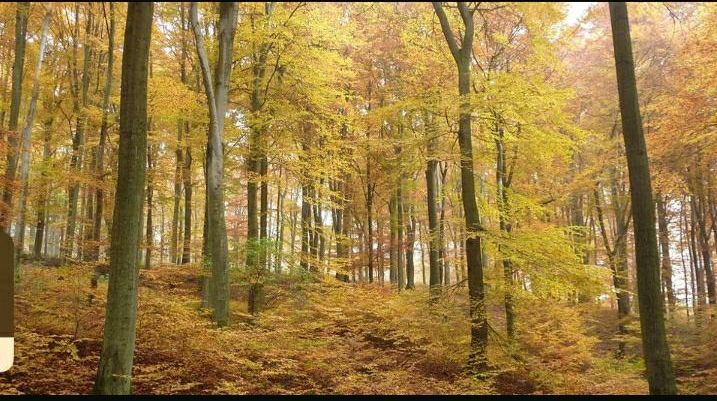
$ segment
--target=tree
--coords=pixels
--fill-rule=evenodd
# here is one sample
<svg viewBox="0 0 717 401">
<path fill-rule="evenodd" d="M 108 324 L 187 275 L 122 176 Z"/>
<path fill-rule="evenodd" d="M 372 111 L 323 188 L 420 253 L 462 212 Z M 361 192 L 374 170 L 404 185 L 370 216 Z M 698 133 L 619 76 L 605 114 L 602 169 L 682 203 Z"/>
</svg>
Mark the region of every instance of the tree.
<svg viewBox="0 0 717 401">
<path fill-rule="evenodd" d="M 205 234 L 209 243 L 207 247 L 209 254 L 206 261 L 211 267 L 211 284 L 210 305 L 214 309 L 213 318 L 219 326 L 227 326 L 229 319 L 229 275 L 227 261 L 228 251 L 224 205 L 223 136 L 232 61 L 233 46 L 237 20 L 237 11 L 235 2 L 224 2 L 220 4 L 220 12 L 218 37 L 219 49 L 216 71 L 216 75 L 212 77 L 200 27 L 196 2 L 192 2 L 190 9 L 191 22 L 194 32 L 198 55 L 208 104 L 210 125 L 207 142 L 207 215 L 205 224 L 209 232 Z"/>
<path fill-rule="evenodd" d="M 660 276 L 660 266 L 655 225 L 655 213 L 648 159 L 639 107 L 627 8 L 626 2 L 614 2 L 609 5 L 621 116 L 630 183 L 631 197 L 635 236 L 635 254 L 637 270 L 638 295 L 643 349 L 651 394 L 676 394 L 676 389 L 669 348 L 667 343 L 664 319 L 664 305 L 661 293 Z"/>
<path fill-rule="evenodd" d="M 471 91 L 471 67 L 474 26 L 473 16 L 475 9 L 471 10 L 465 2 L 457 3 L 464 30 L 460 47 L 452 30 L 447 16 L 440 2 L 433 2 L 434 9 L 439 19 L 442 30 L 458 69 L 460 104 L 460 110 L 458 136 L 461 155 L 460 163 L 461 177 L 461 192 L 467 233 L 468 237 L 465 242 L 469 289 L 471 328 L 471 352 L 469 358 L 469 369 L 477 372 L 487 368 L 487 352 L 488 332 L 483 275 L 482 247 L 480 234 L 482 230 L 476 196 L 474 177 L 470 101 L 468 97 Z"/>
<path fill-rule="evenodd" d="M 14 61 L 12 69 L 12 83 L 10 113 L 8 127 L 9 131 L 8 140 L 9 150 L 7 153 L 7 161 L 4 190 L 2 200 L 3 204 L 0 210 L 0 230 L 9 230 L 10 212 L 12 209 L 12 201 L 14 189 L 12 185 L 14 181 L 17 168 L 17 150 L 19 146 L 17 131 L 22 95 L 23 68 L 24 64 L 28 15 L 30 6 L 30 2 L 17 2 L 15 29 L 15 50 Z"/>
<path fill-rule="evenodd" d="M 40 36 L 40 40 L 38 56 L 33 79 L 33 84 L 29 109 L 27 114 L 24 128 L 22 132 L 20 187 L 19 210 L 17 225 L 16 245 L 17 251 L 15 255 L 16 259 L 16 266 L 19 266 L 20 257 L 24 248 L 26 209 L 28 194 L 28 184 L 30 165 L 30 149 L 33 125 L 37 109 L 37 102 L 40 91 L 40 83 L 43 59 L 46 48 L 49 25 L 53 10 L 49 7 L 44 16 Z"/>
<path fill-rule="evenodd" d="M 110 98 L 113 82 L 114 50 L 115 31 L 116 21 L 114 4 L 109 2 L 109 22 L 107 27 L 108 33 L 107 69 L 103 91 L 100 136 L 96 155 L 96 173 L 100 182 L 105 176 L 105 155 L 108 138 L 109 122 L 109 112 Z M 104 188 L 100 185 L 97 189 L 95 195 L 95 212 L 92 238 L 94 242 L 91 252 L 90 260 L 99 260 L 99 254 L 101 235 L 102 220 L 104 216 L 104 203 L 105 195 Z"/>
<path fill-rule="evenodd" d="M 138 254 L 141 237 L 141 213 L 144 195 L 147 143 L 147 102 L 148 62 L 152 28 L 153 2 L 138 3 L 129 3 L 123 49 L 120 106 L 120 131 L 118 176 L 113 221 L 122 223 L 112 225 L 110 255 L 110 271 L 105 322 L 101 355 L 94 390 L 96 394 L 130 394 L 136 332 L 138 275 Z"/>
</svg>

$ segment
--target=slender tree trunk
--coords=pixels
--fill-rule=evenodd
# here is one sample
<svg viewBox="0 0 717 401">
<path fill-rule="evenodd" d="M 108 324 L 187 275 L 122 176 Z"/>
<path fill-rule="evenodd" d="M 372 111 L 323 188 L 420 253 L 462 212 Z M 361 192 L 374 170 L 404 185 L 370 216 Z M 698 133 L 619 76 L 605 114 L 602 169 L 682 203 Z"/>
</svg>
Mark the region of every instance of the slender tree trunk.
<svg viewBox="0 0 717 401">
<path fill-rule="evenodd" d="M 21 190 L 19 200 L 19 209 L 17 225 L 17 234 L 15 240 L 16 250 L 15 254 L 16 260 L 15 266 L 20 267 L 20 258 L 24 250 L 24 244 L 26 216 L 26 206 L 28 195 L 28 185 L 30 166 L 30 154 L 32 129 L 34 122 L 39 94 L 42 65 L 47 41 L 47 36 L 52 12 L 49 8 L 43 19 L 40 37 L 40 42 L 37 62 L 33 79 L 33 84 L 29 109 L 27 114 L 22 137 L 21 169 L 20 176 L 20 186 Z"/>
<path fill-rule="evenodd" d="M 667 301 L 671 311 L 674 311 L 674 307 L 676 306 L 676 299 L 672 284 L 672 263 L 670 253 L 669 231 L 667 219 L 667 209 L 666 202 L 663 196 L 659 192 L 656 196 L 656 201 L 658 221 L 659 239 L 660 246 L 662 253 L 661 266 L 662 282 Z"/>
<path fill-rule="evenodd" d="M 438 216 L 438 207 L 439 181 L 438 160 L 435 158 L 437 135 L 434 118 L 426 113 L 424 118 L 426 122 L 427 148 L 428 158 L 426 172 L 427 201 L 428 221 L 429 251 L 429 280 L 430 296 L 431 302 L 435 301 L 441 293 L 441 281 L 440 250 L 442 246 L 440 242 Z"/>
<path fill-rule="evenodd" d="M 97 179 L 101 182 L 105 175 L 105 171 L 104 160 L 108 137 L 109 121 L 109 108 L 111 91 L 113 82 L 114 48 L 115 24 L 116 26 L 114 4 L 109 2 L 109 9 L 110 15 L 108 37 L 108 59 L 105 84 L 103 92 L 102 111 L 102 116 L 99 143 L 97 149 Z M 95 193 L 95 211 L 93 231 L 93 240 L 94 242 L 91 256 L 91 260 L 99 260 L 102 221 L 104 213 L 104 189 L 102 185 L 99 185 Z"/>
<path fill-rule="evenodd" d="M 141 237 L 140 218 L 144 193 L 146 151 L 147 147 L 147 99 L 148 61 L 152 22 L 153 7 L 151 3 L 129 3 L 127 12 L 122 67 L 120 114 L 119 162 L 113 221 L 122 223 L 112 225 L 110 256 L 110 269 L 104 334 L 98 372 L 93 391 L 98 394 L 130 394 L 135 340 L 135 331 L 137 312 L 138 266 L 137 256 Z"/>
<path fill-rule="evenodd" d="M 669 348 L 667 343 L 664 319 L 664 305 L 662 301 L 660 286 L 660 271 L 655 224 L 655 214 L 648 158 L 640 114 L 628 18 L 627 6 L 625 2 L 609 3 L 621 115 L 630 183 L 637 269 L 637 285 L 644 359 L 645 357 L 650 394 L 676 394 L 676 389 Z"/>
<path fill-rule="evenodd" d="M 81 174 L 83 160 L 82 156 L 85 140 L 85 131 L 87 119 L 86 111 L 90 78 L 90 65 L 93 53 L 90 39 L 93 16 L 90 3 L 87 7 L 86 17 L 85 40 L 83 44 L 84 53 L 81 83 L 77 83 L 74 79 L 72 84 L 74 88 L 73 111 L 76 116 L 75 132 L 72 141 L 72 154 L 70 162 L 70 169 L 73 174 L 70 179 L 68 190 L 68 203 L 67 220 L 64 250 L 64 256 L 72 259 L 75 242 L 80 184 L 76 177 Z M 73 67 L 76 63 L 77 42 L 74 42 L 73 57 Z M 79 6 L 76 6 L 76 11 L 79 17 Z"/>
<path fill-rule="evenodd" d="M 222 142 L 232 62 L 233 47 L 238 15 L 235 2 L 221 3 L 218 31 L 219 52 L 216 68 L 216 76 L 212 77 L 199 23 L 196 2 L 192 2 L 190 12 L 205 89 L 209 106 L 210 126 L 207 143 L 207 227 L 209 231 L 207 237 L 209 241 L 211 263 L 211 304 L 214 310 L 213 319 L 220 327 L 229 324 L 229 274 L 227 262 L 228 249 L 224 206 L 223 167 L 223 146 Z M 213 84 L 212 78 L 217 79 Z"/>
<path fill-rule="evenodd" d="M 407 241 L 405 254 L 406 256 L 406 276 L 407 280 L 406 285 L 406 289 L 415 289 L 415 274 L 414 251 L 416 227 L 416 220 L 413 211 L 413 207 L 409 205 L 407 213 L 407 221 L 406 225 Z"/>
<path fill-rule="evenodd" d="M 468 368 L 474 375 L 487 368 L 488 328 L 483 277 L 483 252 L 480 234 L 483 230 L 477 204 L 474 177 L 471 120 L 471 109 L 468 97 L 471 91 L 471 62 L 472 58 L 474 29 L 473 13 L 466 2 L 458 2 L 458 7 L 464 27 L 464 32 L 460 47 L 457 43 L 447 17 L 440 2 L 434 2 L 433 5 L 440 22 L 441 27 L 458 69 L 460 105 L 458 138 L 460 150 L 461 189 L 466 229 L 466 254 L 468 275 L 471 328 L 471 349 L 469 355 Z"/>
<path fill-rule="evenodd" d="M 148 147 L 147 158 L 147 175 L 146 202 L 147 206 L 146 219 L 146 240 L 145 238 L 146 245 L 144 265 L 145 270 L 151 268 L 151 261 L 154 237 L 153 232 L 154 229 L 153 224 L 153 184 L 154 166 L 153 147 L 150 143 Z M 151 122 L 150 124 L 150 130 L 151 128 Z"/>
<path fill-rule="evenodd" d="M 496 184 L 497 192 L 496 196 L 499 206 L 499 226 L 505 241 L 509 242 L 512 228 L 508 190 L 510 185 L 508 175 L 504 137 L 504 133 L 502 128 L 496 126 Z M 515 336 L 515 319 L 514 304 L 512 292 L 514 288 L 513 277 L 514 273 L 511 258 L 503 254 L 502 258 L 504 282 L 505 288 L 504 303 L 506 318 L 506 328 L 507 336 L 510 341 L 514 340 Z"/>
<path fill-rule="evenodd" d="M 46 168 L 50 162 L 51 152 L 51 141 L 53 118 L 51 117 L 44 122 L 43 155 L 43 169 L 40 178 L 40 183 L 38 191 L 39 197 L 36 208 L 37 214 L 33 257 L 37 259 L 41 258 L 43 254 L 43 244 L 47 241 L 48 233 L 47 214 L 48 194 L 48 177 L 46 172 Z M 45 246 L 45 256 L 47 251 Z"/>
<path fill-rule="evenodd" d="M 30 6 L 30 2 L 17 2 L 17 7 L 15 21 L 15 49 L 14 60 L 12 70 L 12 79 L 10 113 L 8 127 L 9 132 L 7 136 L 8 147 L 4 189 L 2 200 L 2 204 L 0 204 L 0 229 L 9 232 L 9 227 L 11 219 L 12 204 L 13 194 L 15 190 L 14 183 L 17 168 L 19 149 L 19 136 L 17 132 L 22 93 L 23 70 L 24 64 L 28 15 Z"/>
</svg>

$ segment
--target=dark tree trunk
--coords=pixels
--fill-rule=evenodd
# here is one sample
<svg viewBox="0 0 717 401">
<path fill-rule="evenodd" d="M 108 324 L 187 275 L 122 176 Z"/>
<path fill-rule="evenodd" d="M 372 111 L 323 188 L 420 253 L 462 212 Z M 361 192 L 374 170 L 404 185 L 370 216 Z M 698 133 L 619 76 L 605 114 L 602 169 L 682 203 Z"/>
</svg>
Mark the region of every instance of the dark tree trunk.
<svg viewBox="0 0 717 401">
<path fill-rule="evenodd" d="M 430 298 L 433 303 L 440 295 L 441 289 L 440 249 L 443 247 L 440 243 L 438 221 L 438 208 L 439 180 L 438 161 L 435 157 L 437 137 L 437 133 L 435 129 L 435 122 L 432 117 L 426 113 L 425 117 L 427 141 L 427 150 L 428 158 L 426 172 L 427 201 L 428 223 L 429 247 L 429 276 Z"/>
<path fill-rule="evenodd" d="M 44 167 L 40 177 L 40 185 L 38 191 L 40 197 L 37 204 L 37 216 L 34 245 L 33 250 L 33 257 L 37 259 L 41 258 L 43 251 L 43 245 L 47 238 L 47 212 L 48 194 L 47 196 L 49 182 L 45 167 Z M 43 155 L 43 166 L 47 166 L 50 160 L 51 154 L 51 141 L 53 118 L 51 117 L 44 122 Z"/>
<path fill-rule="evenodd" d="M 660 282 L 660 266 L 655 225 L 655 214 L 648 158 L 640 114 L 628 18 L 627 6 L 625 2 L 615 2 L 609 4 L 623 131 L 630 183 L 635 243 L 635 253 L 637 269 L 637 285 L 644 359 L 645 357 L 650 394 L 676 394 L 676 389 L 669 348 L 667 343 L 664 318 L 664 305 L 662 301 Z"/>
<path fill-rule="evenodd" d="M 416 220 L 413 211 L 413 207 L 409 206 L 407 211 L 406 234 L 406 247 L 405 251 L 406 265 L 406 289 L 415 289 L 415 274 L 414 251 L 416 227 Z"/>
<path fill-rule="evenodd" d="M 466 242 L 466 253 L 468 276 L 471 329 L 471 346 L 468 365 L 469 370 L 475 374 L 487 368 L 488 325 L 487 320 L 483 274 L 482 246 L 480 234 L 483 230 L 477 204 L 474 177 L 470 102 L 467 98 L 471 91 L 471 63 L 473 48 L 474 25 L 473 14 L 467 3 L 458 2 L 458 8 L 465 29 L 460 48 L 450 27 L 449 22 L 440 2 L 434 2 L 433 5 L 440 22 L 445 37 L 457 65 L 459 82 L 459 94 L 461 98 L 458 135 L 460 151 L 461 189 L 467 237 Z"/>
<path fill-rule="evenodd" d="M 656 194 L 656 201 L 658 221 L 659 239 L 660 246 L 662 253 L 661 265 L 662 283 L 668 304 L 672 311 L 676 305 L 676 299 L 672 284 L 672 265 L 669 247 L 670 246 L 669 235 L 669 231 L 667 219 L 667 212 L 666 201 L 661 194 Z"/>
</svg>

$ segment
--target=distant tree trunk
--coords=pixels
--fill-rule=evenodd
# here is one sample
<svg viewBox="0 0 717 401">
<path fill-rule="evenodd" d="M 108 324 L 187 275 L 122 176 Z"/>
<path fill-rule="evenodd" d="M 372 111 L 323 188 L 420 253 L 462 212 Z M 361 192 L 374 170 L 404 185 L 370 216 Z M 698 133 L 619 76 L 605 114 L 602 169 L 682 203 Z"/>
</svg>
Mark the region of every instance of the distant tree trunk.
<svg viewBox="0 0 717 401">
<path fill-rule="evenodd" d="M 466 2 L 458 2 L 457 6 L 464 26 L 464 32 L 460 47 L 457 42 L 446 14 L 440 2 L 432 2 L 445 37 L 458 69 L 460 106 L 458 138 L 461 156 L 460 162 L 461 172 L 461 188 L 467 237 L 466 242 L 466 254 L 468 275 L 471 330 L 471 347 L 469 355 L 468 368 L 474 375 L 487 369 L 488 328 L 483 277 L 482 243 L 479 233 L 483 231 L 476 199 L 474 176 L 470 103 L 468 99 L 471 89 L 471 64 L 473 49 L 474 25 L 473 16 L 474 10 L 470 10 Z"/>
<path fill-rule="evenodd" d="M 281 273 L 282 269 L 283 257 L 284 233 L 284 204 L 287 188 L 282 185 L 280 180 L 277 190 L 277 204 L 276 223 L 275 257 L 274 264 L 276 273 Z M 282 171 L 280 167 L 279 172 L 279 177 L 281 181 Z"/>
<path fill-rule="evenodd" d="M 312 266 L 311 259 L 311 254 L 310 250 L 311 246 L 312 218 L 312 209 L 310 201 L 311 196 L 309 183 L 307 182 L 308 178 L 308 174 L 302 174 L 301 199 L 301 252 L 300 265 L 306 272 L 310 271 Z M 306 153 L 309 148 L 307 141 L 302 142 L 302 150 Z"/>
<path fill-rule="evenodd" d="M 626 2 L 609 3 L 621 115 L 630 183 L 635 243 L 635 253 L 637 269 L 637 285 L 643 348 L 647 371 L 650 394 L 676 394 L 676 389 L 669 348 L 667 343 L 664 319 L 664 306 L 661 295 L 660 278 L 660 266 L 655 225 L 655 214 L 648 158 L 641 122 Z"/>
<path fill-rule="evenodd" d="M 373 208 L 374 188 L 374 184 L 371 183 L 370 164 L 367 168 L 367 192 L 366 197 L 367 219 L 366 221 L 367 225 L 367 250 L 369 283 L 373 283 L 375 273 L 374 272 L 374 260 L 373 245 L 374 241 L 373 222 Z M 384 273 L 382 268 L 380 273 L 381 281 L 382 283 Z M 384 258 L 382 254 L 380 258 Z"/>
<path fill-rule="evenodd" d="M 262 272 L 266 270 L 268 262 L 268 217 L 269 213 L 268 190 L 268 159 L 265 153 L 267 151 L 263 150 L 264 153 L 261 158 L 260 163 L 260 174 L 261 178 L 260 191 L 260 231 L 259 236 L 260 240 L 259 255 L 259 267 L 262 271 Z"/>
<path fill-rule="evenodd" d="M 182 172 L 184 161 L 183 162 L 182 137 L 183 124 L 180 120 L 177 125 L 177 146 L 175 152 L 176 165 L 175 169 L 173 202 L 170 245 L 170 257 L 171 263 L 181 263 L 181 260 L 178 255 L 179 239 L 179 229 L 180 201 L 182 189 Z"/>
<path fill-rule="evenodd" d="M 398 205 L 396 191 L 394 190 L 389 201 L 389 218 L 390 224 L 389 229 L 390 233 L 389 258 L 389 277 L 391 286 L 397 285 L 398 280 L 398 254 L 399 254 L 398 232 L 397 228 L 398 224 Z"/>
<path fill-rule="evenodd" d="M 708 206 L 705 200 L 704 186 L 700 169 L 691 177 L 687 179 L 693 183 L 689 184 L 690 191 L 693 195 L 691 198 L 694 211 L 695 222 L 697 225 L 697 231 L 702 258 L 703 263 L 704 275 L 707 291 L 707 299 L 709 304 L 713 304 L 717 303 L 717 295 L 715 292 L 715 279 L 711 261 L 710 232 L 707 226 L 707 222 Z"/>
<path fill-rule="evenodd" d="M 406 234 L 407 241 L 405 253 L 406 257 L 406 276 L 407 280 L 406 285 L 406 289 L 415 289 L 415 274 L 414 251 L 416 227 L 416 220 L 413 211 L 413 207 L 409 205 L 407 213 L 406 231 L 407 235 Z"/>
<path fill-rule="evenodd" d="M 496 148 L 496 184 L 497 192 L 496 197 L 499 207 L 499 225 L 501 233 L 505 236 L 504 240 L 510 240 L 510 236 L 512 231 L 512 226 L 508 191 L 511 183 L 512 176 L 508 171 L 503 128 L 496 126 L 496 136 L 495 140 Z M 505 288 L 504 303 L 506 318 L 506 328 L 507 336 L 510 341 L 514 340 L 515 336 L 515 316 L 513 296 L 512 292 L 514 288 L 513 277 L 513 266 L 510 257 L 504 254 L 502 258 L 504 282 Z"/>
<path fill-rule="evenodd" d="M 439 239 L 440 247 L 439 251 L 440 265 L 441 281 L 444 286 L 450 285 L 450 275 L 451 265 L 447 257 L 447 247 L 448 241 L 446 238 L 446 231 L 447 221 L 446 217 L 447 203 L 448 198 L 446 192 L 448 172 L 448 163 L 444 163 L 440 171 L 441 178 L 440 187 L 440 198 L 441 196 L 439 223 Z"/>
<path fill-rule="evenodd" d="M 2 201 L 0 205 L 0 229 L 9 232 L 11 217 L 13 192 L 15 191 L 14 182 L 17 168 L 19 144 L 18 126 L 19 114 L 21 105 L 23 72 L 25 53 L 27 26 L 28 15 L 30 6 L 30 2 L 18 2 L 17 7 L 15 21 L 15 49 L 14 60 L 12 70 L 12 79 L 11 98 L 9 122 L 8 127 L 9 133 L 7 137 L 8 147 L 4 189 Z"/>
<path fill-rule="evenodd" d="M 105 84 L 103 92 L 102 111 L 102 115 L 99 144 L 97 150 L 97 180 L 102 181 L 105 175 L 104 158 L 108 135 L 109 123 L 108 119 L 110 98 L 113 81 L 114 47 L 115 25 L 116 25 L 114 4 L 110 2 L 109 7 L 110 16 L 108 30 L 108 58 Z M 100 184 L 95 193 L 95 213 L 93 231 L 93 239 L 94 243 L 92 251 L 91 259 L 97 261 L 99 257 L 101 234 L 101 228 L 104 211 L 104 189 Z"/>
<path fill-rule="evenodd" d="M 434 118 L 426 112 L 424 118 L 426 123 L 427 147 L 427 152 L 428 158 L 426 172 L 427 202 L 428 222 L 429 250 L 429 276 L 430 298 L 431 302 L 435 301 L 441 293 L 441 281 L 440 250 L 443 246 L 440 244 L 438 214 L 439 175 L 438 166 L 439 162 L 435 157 L 437 139 L 437 135 Z"/>
<path fill-rule="evenodd" d="M 33 84 L 30 103 L 23 131 L 22 140 L 20 183 L 19 211 L 17 225 L 17 234 L 15 240 L 16 249 L 15 256 L 16 259 L 15 266 L 20 267 L 20 258 L 24 248 L 24 244 L 26 216 L 26 206 L 28 195 L 28 185 L 30 166 L 31 141 L 32 129 L 34 122 L 39 94 L 42 65 L 47 41 L 47 35 L 52 12 L 49 7 L 43 19 L 40 37 L 39 51 L 33 80 Z"/>
<path fill-rule="evenodd" d="M 219 48 L 215 80 L 213 84 L 208 59 L 204 46 L 201 29 L 198 22 L 197 2 L 192 2 L 190 9 L 191 23 L 193 27 L 209 110 L 210 124 L 207 143 L 207 222 L 211 271 L 211 304 L 214 310 L 213 319 L 220 327 L 229 324 L 229 274 L 227 262 L 228 249 L 224 208 L 223 181 L 223 146 L 222 141 L 232 63 L 233 45 L 238 15 L 235 2 L 220 3 L 220 13 L 218 31 Z"/>
<path fill-rule="evenodd" d="M 694 204 L 694 196 L 690 194 L 690 215 L 689 224 L 690 234 L 689 238 L 690 260 L 694 273 L 692 274 L 694 287 L 693 290 L 693 294 L 696 294 L 696 316 L 699 317 L 704 305 L 708 304 L 707 302 L 704 275 L 704 271 L 700 265 L 700 258 L 698 253 L 698 249 L 696 236 L 697 214 L 696 208 Z"/>
<path fill-rule="evenodd" d="M 656 201 L 658 221 L 659 239 L 660 246 L 662 253 L 661 266 L 662 282 L 670 310 L 673 310 L 676 305 L 676 299 L 672 284 L 672 265 L 670 253 L 669 230 L 667 220 L 667 211 L 666 202 L 663 196 L 659 192 L 656 196 Z"/>
<path fill-rule="evenodd" d="M 151 260 L 153 245 L 153 238 L 154 240 L 153 231 L 154 230 L 153 223 L 153 184 L 154 166 L 153 147 L 150 143 L 148 147 L 147 158 L 147 176 L 146 201 L 147 205 L 146 222 L 146 238 L 145 240 L 146 244 L 144 269 L 149 269 L 151 266 Z M 150 125 L 150 130 L 151 128 L 151 122 Z"/>
<path fill-rule="evenodd" d="M 321 196 L 320 192 L 321 184 L 320 181 L 317 185 L 312 185 L 312 194 L 314 201 L 312 205 L 313 207 L 314 226 L 313 235 L 312 246 L 315 262 L 314 271 L 319 271 L 319 269 L 323 264 L 324 246 L 325 242 L 323 230 L 323 220 L 320 200 Z"/>
<path fill-rule="evenodd" d="M 147 102 L 148 60 L 151 37 L 153 7 L 151 3 L 128 3 L 122 66 L 120 114 L 119 162 L 113 221 L 122 223 L 112 225 L 110 256 L 110 270 L 107 300 L 107 307 L 102 347 L 97 377 L 94 387 L 95 394 L 130 394 L 134 352 L 137 310 L 138 264 L 137 256 L 141 239 L 140 218 L 144 194 L 147 139 Z"/>
<path fill-rule="evenodd" d="M 39 197 L 36 208 L 37 212 L 34 247 L 33 248 L 33 257 L 37 259 L 41 258 L 43 254 L 43 245 L 47 240 L 48 235 L 47 232 L 48 227 L 47 223 L 48 183 L 48 176 L 44 167 L 40 177 L 40 182 L 38 191 Z M 43 166 L 47 167 L 51 156 L 51 142 L 53 118 L 49 117 L 44 123 L 43 154 Z M 47 252 L 45 248 L 45 254 Z"/>
<path fill-rule="evenodd" d="M 184 203 L 184 219 L 183 226 L 184 230 L 181 263 L 182 265 L 190 263 L 191 259 L 191 244 L 192 222 L 192 193 L 193 193 L 191 172 L 192 166 L 192 158 L 191 149 L 188 144 L 185 149 L 185 154 L 183 170 Z"/>
<path fill-rule="evenodd" d="M 170 245 L 170 255 L 171 263 L 182 264 L 182 259 L 179 251 L 180 245 L 180 233 L 179 229 L 180 223 L 180 202 L 183 182 L 184 154 L 182 147 L 183 139 L 183 133 L 185 125 L 185 121 L 180 118 L 177 122 L 177 143 L 175 151 L 176 164 L 175 168 L 174 187 L 173 206 Z M 179 6 L 180 14 L 181 36 L 180 67 L 180 78 L 182 83 L 186 85 L 187 81 L 186 61 L 188 54 L 186 34 L 187 30 L 187 21 L 184 2 L 180 2 Z"/>
<path fill-rule="evenodd" d="M 76 79 L 72 79 L 73 105 L 73 112 L 76 116 L 75 132 L 72 141 L 72 155 L 70 161 L 71 176 L 68 191 L 68 203 L 67 220 L 64 250 L 64 257 L 72 259 L 75 240 L 80 186 L 77 178 L 81 173 L 83 149 L 85 141 L 85 130 L 88 116 L 86 111 L 90 81 L 90 67 L 93 51 L 90 39 L 93 17 L 90 6 L 88 5 L 86 16 L 85 41 L 83 45 L 84 55 L 81 82 L 77 83 Z M 73 55 L 73 69 L 76 62 L 77 42 L 74 42 Z M 75 10 L 79 18 L 79 4 Z"/>
</svg>

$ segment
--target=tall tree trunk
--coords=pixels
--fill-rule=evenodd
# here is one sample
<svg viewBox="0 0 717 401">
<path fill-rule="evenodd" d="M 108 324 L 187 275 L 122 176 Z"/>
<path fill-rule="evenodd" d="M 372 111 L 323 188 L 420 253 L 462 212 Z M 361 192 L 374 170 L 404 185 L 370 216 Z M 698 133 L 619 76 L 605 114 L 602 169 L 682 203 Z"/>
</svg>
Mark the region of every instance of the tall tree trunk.
<svg viewBox="0 0 717 401">
<path fill-rule="evenodd" d="M 184 154 L 182 146 L 183 142 L 183 133 L 185 126 L 185 122 L 181 117 L 177 122 L 177 143 L 175 151 L 176 167 L 175 166 L 174 189 L 173 206 L 170 245 L 170 255 L 171 263 L 182 264 L 182 259 L 179 250 L 181 246 L 180 241 L 180 203 L 183 182 Z M 187 85 L 187 79 L 186 62 L 188 55 L 186 33 L 188 29 L 184 2 L 180 2 L 179 6 L 180 14 L 181 36 L 180 69 L 180 79 L 183 84 Z"/>
<path fill-rule="evenodd" d="M 81 175 L 82 158 L 85 139 L 85 131 L 87 119 L 87 114 L 86 110 L 90 80 L 90 67 L 93 51 L 90 38 L 93 16 L 91 9 L 91 4 L 88 4 L 86 13 L 85 42 L 83 46 L 84 53 L 81 83 L 73 81 L 73 112 L 76 116 L 75 132 L 72 141 L 72 154 L 70 162 L 70 169 L 72 173 L 68 190 L 68 203 L 67 220 L 64 250 L 64 256 L 72 259 L 75 241 L 78 210 L 78 203 L 80 186 L 77 176 Z M 73 68 L 76 63 L 77 42 L 75 40 L 73 51 Z M 79 6 L 76 6 L 76 12 L 79 17 Z"/>
<path fill-rule="evenodd" d="M 496 127 L 496 136 L 495 140 L 496 148 L 496 184 L 497 192 L 496 197 L 499 207 L 499 227 L 505 241 L 509 242 L 512 228 L 508 190 L 510 186 L 510 180 L 507 166 L 504 135 L 504 130 L 500 127 Z M 506 319 L 506 330 L 508 339 L 511 341 L 515 338 L 515 319 L 514 304 L 512 292 L 514 288 L 513 277 L 514 273 L 511 258 L 503 254 L 502 258 L 504 282 L 505 287 L 504 304 Z"/>
<path fill-rule="evenodd" d="M 42 64 L 46 47 L 49 25 L 52 13 L 49 7 L 43 19 L 40 37 L 39 51 L 33 81 L 30 104 L 26 119 L 22 137 L 21 169 L 20 176 L 20 186 L 21 190 L 19 200 L 19 211 L 17 225 L 17 234 L 15 240 L 16 250 L 15 255 L 16 261 L 15 266 L 20 267 L 20 258 L 24 248 L 24 244 L 26 216 L 26 206 L 28 195 L 28 183 L 30 167 L 30 157 L 32 129 L 37 107 L 37 102 L 39 95 Z"/>
<path fill-rule="evenodd" d="M 468 275 L 471 328 L 471 349 L 469 355 L 468 367 L 474 374 L 487 369 L 487 355 L 488 329 L 483 276 L 482 244 L 480 234 L 483 230 L 477 204 L 474 177 L 471 120 L 471 109 L 468 97 L 471 90 L 471 62 L 472 58 L 474 29 L 473 12 L 465 2 L 458 2 L 457 6 L 464 26 L 464 32 L 460 48 L 450 27 L 448 19 L 440 2 L 432 2 L 440 22 L 441 27 L 458 69 L 460 105 L 458 137 L 461 157 L 460 163 L 461 171 L 461 187 L 466 229 L 466 254 Z"/>
<path fill-rule="evenodd" d="M 190 12 L 205 89 L 209 110 L 210 126 L 207 143 L 207 223 L 211 262 L 211 304 L 214 310 L 213 319 L 220 327 L 229 324 L 229 274 L 227 262 L 228 249 L 224 206 L 223 183 L 223 146 L 222 141 L 232 63 L 233 46 L 238 17 L 237 8 L 234 2 L 221 3 L 218 31 L 219 48 L 215 80 L 213 84 L 208 60 L 198 20 L 197 3 L 192 1 Z"/>
<path fill-rule="evenodd" d="M 13 194 L 15 190 L 14 183 L 17 168 L 19 144 L 19 136 L 17 131 L 22 94 L 23 68 L 24 64 L 28 15 L 30 6 L 30 2 L 17 2 L 17 7 L 15 21 L 15 49 L 14 60 L 12 70 L 12 79 L 10 113 L 8 127 L 9 132 L 7 138 L 8 144 L 4 191 L 2 201 L 0 205 L 0 229 L 9 232 L 9 227 L 11 219 L 12 204 Z"/>
<path fill-rule="evenodd" d="M 135 345 L 138 278 L 138 263 L 137 256 L 141 237 L 140 218 L 144 194 L 146 149 L 147 145 L 147 101 L 148 61 L 154 3 L 144 3 L 129 3 L 125 31 L 121 86 L 120 117 L 119 162 L 113 221 L 122 223 L 112 225 L 110 256 L 110 270 L 107 300 L 107 307 L 102 346 L 97 377 L 93 391 L 98 394 L 130 394 L 132 369 Z"/>
<path fill-rule="evenodd" d="M 643 348 L 647 371 L 650 394 L 676 394 L 676 389 L 669 348 L 667 343 L 664 319 L 664 306 L 661 295 L 659 258 L 655 225 L 655 214 L 648 158 L 640 114 L 626 2 L 609 3 L 621 115 L 630 183 L 635 243 L 635 253 L 637 269 L 637 285 Z"/>
<path fill-rule="evenodd" d="M 104 179 L 105 173 L 104 159 L 105 155 L 105 149 L 107 145 L 109 124 L 109 107 L 113 81 L 114 51 L 114 44 L 115 28 L 116 22 L 114 4 L 110 2 L 109 7 L 108 46 L 108 59 L 105 83 L 103 92 L 102 109 L 102 116 L 99 143 L 97 149 L 97 178 L 100 182 Z M 93 239 L 94 243 L 91 255 L 91 260 L 99 260 L 102 221 L 104 213 L 104 189 L 102 185 L 99 185 L 95 193 L 95 211 L 93 231 Z"/>
</svg>

